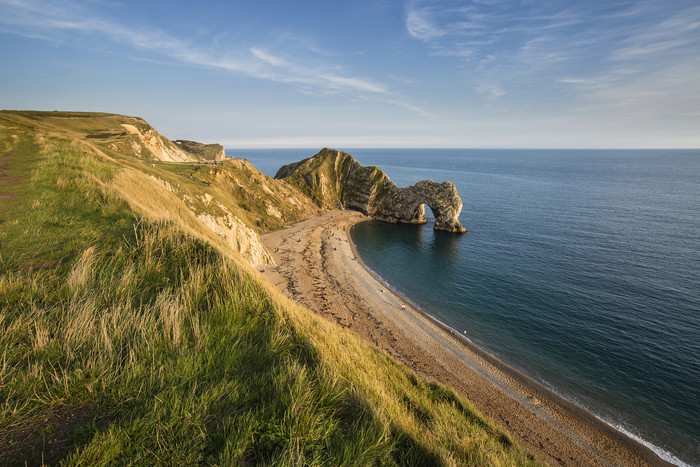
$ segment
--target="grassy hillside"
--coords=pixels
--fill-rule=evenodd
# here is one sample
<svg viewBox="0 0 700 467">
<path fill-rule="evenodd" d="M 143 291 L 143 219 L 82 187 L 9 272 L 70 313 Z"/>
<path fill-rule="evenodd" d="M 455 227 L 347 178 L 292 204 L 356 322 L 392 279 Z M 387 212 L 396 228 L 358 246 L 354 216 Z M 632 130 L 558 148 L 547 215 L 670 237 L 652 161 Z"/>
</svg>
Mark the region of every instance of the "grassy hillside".
<svg viewBox="0 0 700 467">
<path fill-rule="evenodd" d="M 51 132 L 65 136 L 70 139 L 84 139 L 108 152 L 118 155 L 129 156 L 151 160 L 158 160 L 150 149 L 141 145 L 138 137 L 130 132 L 128 128 L 133 128 L 145 134 L 154 130 L 141 118 L 102 113 L 74 112 L 5 111 L 3 111 L 5 118 L 16 117 L 12 119 L 28 127 Z M 179 151 L 171 142 L 172 147 Z"/>
<path fill-rule="evenodd" d="M 245 164 L 209 168 L 133 162 L 131 154 L 124 155 L 41 123 L 41 114 L 31 121 L 25 116 L 0 112 L 0 437 L 0 465 L 86 465 L 101 464 L 236 465 L 259 464 L 292 465 L 507 465 L 535 463 L 449 388 L 424 381 L 396 361 L 283 297 L 251 269 L 238 252 L 185 217 L 224 208 L 246 217 L 246 225 L 270 228 L 268 216 L 282 222 L 295 215 L 289 204 L 273 205 L 286 213 L 270 214 L 268 194 L 279 188 L 265 178 L 243 182 L 256 174 Z M 246 183 L 258 185 L 257 191 L 244 193 Z"/>
</svg>

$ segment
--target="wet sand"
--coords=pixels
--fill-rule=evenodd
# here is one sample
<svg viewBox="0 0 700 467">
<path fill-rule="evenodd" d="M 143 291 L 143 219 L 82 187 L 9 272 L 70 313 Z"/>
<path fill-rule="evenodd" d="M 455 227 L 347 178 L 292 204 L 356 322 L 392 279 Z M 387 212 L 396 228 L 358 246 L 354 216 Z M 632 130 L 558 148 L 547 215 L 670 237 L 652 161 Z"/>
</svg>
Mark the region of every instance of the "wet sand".
<svg viewBox="0 0 700 467">
<path fill-rule="evenodd" d="M 263 267 L 264 275 L 286 295 L 309 309 L 351 331 L 389 353 L 424 377 L 450 386 L 472 401 L 478 409 L 524 448 L 549 465 L 599 465 L 610 466 L 669 465 L 650 450 L 600 421 L 587 412 L 557 396 L 547 389 L 474 346 L 470 342 L 413 307 L 390 289 L 366 268 L 358 257 L 349 234 L 350 226 L 369 218 L 355 211 L 334 211 L 321 216 L 304 220 L 282 230 L 261 235 L 261 239 L 277 264 Z"/>
</svg>

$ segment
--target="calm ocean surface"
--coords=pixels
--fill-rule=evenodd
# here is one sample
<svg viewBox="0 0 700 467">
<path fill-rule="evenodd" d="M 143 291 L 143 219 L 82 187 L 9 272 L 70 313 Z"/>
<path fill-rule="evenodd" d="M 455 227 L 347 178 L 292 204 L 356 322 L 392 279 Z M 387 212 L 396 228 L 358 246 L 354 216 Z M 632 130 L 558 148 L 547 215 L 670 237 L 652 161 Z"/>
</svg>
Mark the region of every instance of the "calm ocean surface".
<svg viewBox="0 0 700 467">
<path fill-rule="evenodd" d="M 425 179 L 454 182 L 465 204 L 460 219 L 469 232 L 463 236 L 433 231 L 431 222 L 424 226 L 391 225 L 372 221 L 357 225 L 351 234 L 365 263 L 406 298 L 488 351 L 521 370 L 620 429 L 653 446 L 669 460 L 700 466 L 700 150 L 513 150 L 345 149 L 364 165 L 379 165 L 399 187 Z M 314 155 L 318 150 L 229 150 L 229 155 L 248 158 L 262 171 L 272 176 L 281 165 Z"/>
</svg>

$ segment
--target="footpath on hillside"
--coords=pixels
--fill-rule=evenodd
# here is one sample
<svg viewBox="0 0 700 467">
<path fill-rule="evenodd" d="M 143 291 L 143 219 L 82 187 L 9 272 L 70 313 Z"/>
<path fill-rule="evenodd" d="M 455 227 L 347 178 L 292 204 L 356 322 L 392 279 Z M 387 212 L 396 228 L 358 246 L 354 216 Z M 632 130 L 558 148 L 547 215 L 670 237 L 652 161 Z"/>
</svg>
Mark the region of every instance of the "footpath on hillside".
<svg viewBox="0 0 700 467">
<path fill-rule="evenodd" d="M 4 155 L 0 155 L 0 187 L 4 188 L 0 194 L 0 200 L 5 199 L 11 199 L 15 198 L 19 195 L 6 189 L 19 184 L 19 180 L 7 174 L 6 170 L 10 159 L 17 155 L 17 150 Z"/>
</svg>

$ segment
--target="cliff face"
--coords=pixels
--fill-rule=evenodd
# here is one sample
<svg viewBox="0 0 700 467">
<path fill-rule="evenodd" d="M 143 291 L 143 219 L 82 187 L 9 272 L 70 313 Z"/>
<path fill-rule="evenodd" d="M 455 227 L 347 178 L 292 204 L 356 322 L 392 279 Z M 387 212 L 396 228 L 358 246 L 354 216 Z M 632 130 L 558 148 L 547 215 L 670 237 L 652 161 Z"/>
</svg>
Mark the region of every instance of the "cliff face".
<svg viewBox="0 0 700 467">
<path fill-rule="evenodd" d="M 22 128 L 31 128 L 38 138 L 56 137 L 69 142 L 90 156 L 108 159 L 113 167 L 113 175 L 103 182 L 104 186 L 129 204 L 130 208 L 149 220 L 165 220 L 179 226 L 182 230 L 207 241 L 228 254 L 237 255 L 252 264 L 271 263 L 272 259 L 260 241 L 259 232 L 280 228 L 286 224 L 318 213 L 318 207 L 296 188 L 282 181 L 273 179 L 261 173 L 247 161 L 226 158 L 222 145 L 207 145 L 190 141 L 171 142 L 140 118 L 112 114 L 77 112 L 0 111 L 0 125 Z M 200 164 L 204 160 L 222 161 L 217 164 Z"/>
<path fill-rule="evenodd" d="M 427 222 L 424 216 L 424 204 L 429 205 L 436 218 L 434 229 L 460 233 L 466 231 L 458 220 L 463 204 L 454 184 L 450 182 L 437 183 L 431 180 L 423 181 L 406 188 L 399 188 L 378 167 L 365 167 L 360 164 L 349 154 L 326 148 L 311 158 L 295 163 L 286 165 L 279 169 L 275 177 L 298 187 L 324 209 L 347 208 L 358 210 L 377 219 L 389 222 L 418 224 Z"/>
<path fill-rule="evenodd" d="M 205 144 L 193 141 L 185 140 L 174 140 L 173 142 L 182 149 L 195 156 L 198 160 L 217 161 L 223 161 L 228 160 L 223 146 L 219 144 Z"/>
<path fill-rule="evenodd" d="M 462 209 L 463 204 L 454 184 L 450 182 L 439 183 L 430 180 L 418 182 L 411 187 L 390 189 L 388 195 L 382 199 L 374 215 L 378 219 L 389 222 L 418 223 L 424 223 L 425 204 L 429 205 L 435 216 L 435 229 L 451 232 L 462 233 L 467 231 L 457 219 Z"/>
<path fill-rule="evenodd" d="M 169 162 L 193 162 L 198 159 L 192 154 L 186 152 L 152 128 L 123 123 L 121 125 L 128 133 L 133 151 L 139 157 L 148 159 L 152 158 L 160 161 Z"/>
<path fill-rule="evenodd" d="M 231 159 L 212 167 L 199 164 L 177 165 L 175 171 L 167 169 L 172 165 L 164 164 L 136 164 L 133 168 L 121 170 L 112 180 L 112 186 L 129 204 L 134 210 L 151 219 L 166 219 L 179 224 L 182 229 L 208 241 L 224 251 L 233 251 L 252 264 L 269 264 L 274 262 L 261 243 L 258 233 L 279 228 L 288 223 L 316 214 L 319 208 L 297 189 L 280 180 L 275 180 L 263 174 L 246 161 L 238 159 Z"/>
</svg>

